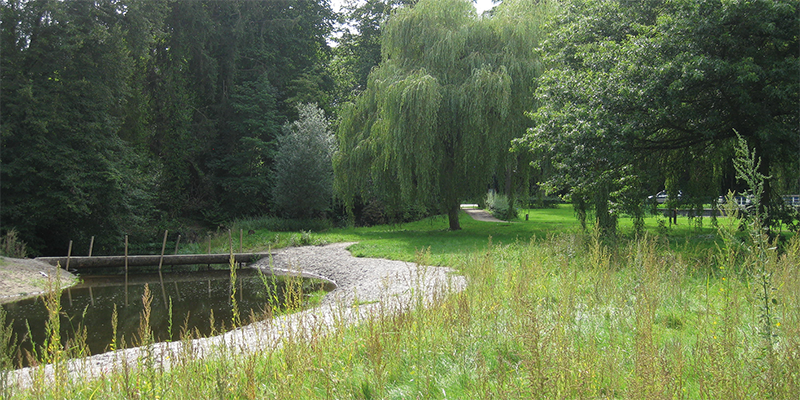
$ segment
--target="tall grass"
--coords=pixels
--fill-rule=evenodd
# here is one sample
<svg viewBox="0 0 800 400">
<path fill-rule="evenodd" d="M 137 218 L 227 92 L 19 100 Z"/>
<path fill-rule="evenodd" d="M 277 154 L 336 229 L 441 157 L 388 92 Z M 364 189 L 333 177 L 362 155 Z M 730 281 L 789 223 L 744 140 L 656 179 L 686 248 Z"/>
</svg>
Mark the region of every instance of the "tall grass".
<svg viewBox="0 0 800 400">
<path fill-rule="evenodd" d="M 770 336 L 764 336 L 764 301 L 760 282 L 747 272 L 748 256 L 723 246 L 701 257 L 673 251 L 658 237 L 646 236 L 641 239 L 607 245 L 595 234 L 555 234 L 545 239 L 507 244 L 492 244 L 452 258 L 453 265 L 470 280 L 464 291 L 447 295 L 441 292 L 432 305 L 423 306 L 423 292 L 395 309 L 378 305 L 362 324 L 346 325 L 344 316 L 334 317 L 333 330 L 324 331 L 303 325 L 285 331 L 278 347 L 270 346 L 246 355 L 220 345 L 205 360 L 177 353 L 171 369 L 132 370 L 126 384 L 114 375 L 91 381 L 66 381 L 61 392 L 16 391 L 16 398 L 63 396 L 69 398 L 217 398 L 681 398 L 795 398 L 800 391 L 800 302 L 800 239 L 794 238 L 767 266 L 770 272 Z M 423 251 L 416 256 L 421 264 L 429 263 L 430 255 Z"/>
<path fill-rule="evenodd" d="M 138 369 L 121 368 L 94 380 L 69 379 L 58 366 L 65 357 L 61 347 L 45 346 L 43 361 L 55 363 L 54 385 L 45 385 L 44 373 L 30 389 L 14 391 L 14 398 L 292 398 L 400 398 L 539 399 L 562 398 L 730 399 L 749 398 L 797 399 L 800 388 L 800 235 L 780 247 L 765 235 L 757 212 L 742 235 L 737 217 L 719 218 L 716 232 L 697 226 L 680 227 L 692 232 L 681 237 L 668 229 L 607 242 L 598 229 L 586 234 L 563 228 L 563 216 L 537 220 L 535 226 L 522 223 L 486 225 L 475 231 L 467 220 L 463 231 L 448 232 L 431 228 L 436 220 L 401 226 L 342 231 L 316 236 L 303 232 L 307 240 L 364 240 L 352 249 L 355 254 L 415 260 L 418 265 L 449 264 L 468 279 L 469 285 L 460 292 L 425 293 L 417 289 L 408 300 L 371 304 L 371 313 L 353 325 L 353 312 L 362 304 L 340 304 L 330 310 L 330 318 L 310 318 L 297 324 L 272 323 L 280 334 L 267 345 L 244 353 L 244 342 L 217 340 L 200 360 L 187 337 L 180 351 L 161 354 L 157 363 L 146 349 L 139 356 Z M 295 309 L 303 301 L 302 285 L 290 286 L 283 300 L 287 309 Z M 148 312 L 142 312 L 140 342 L 149 350 Z M 420 267 L 416 279 L 424 282 L 425 267 Z M 144 297 L 146 311 L 149 294 Z"/>
<path fill-rule="evenodd" d="M 9 257 L 20 258 L 25 258 L 27 255 L 27 244 L 19 239 L 17 230 L 12 229 L 7 231 L 5 235 L 0 236 L 0 255 Z"/>
</svg>

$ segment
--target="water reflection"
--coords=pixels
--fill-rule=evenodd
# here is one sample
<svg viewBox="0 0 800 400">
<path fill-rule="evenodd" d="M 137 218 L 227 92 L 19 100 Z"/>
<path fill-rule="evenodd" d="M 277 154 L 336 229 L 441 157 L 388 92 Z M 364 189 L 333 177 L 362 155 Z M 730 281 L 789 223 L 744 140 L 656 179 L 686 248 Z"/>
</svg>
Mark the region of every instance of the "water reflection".
<svg viewBox="0 0 800 400">
<path fill-rule="evenodd" d="M 231 279 L 228 271 L 200 272 L 165 274 L 162 285 L 157 274 L 151 274 L 130 276 L 127 289 L 128 305 L 125 305 L 126 294 L 124 276 L 81 276 L 83 283 L 64 291 L 61 298 L 62 314 L 61 322 L 62 340 L 66 341 L 73 338 L 80 328 L 86 327 L 86 343 L 92 355 L 108 351 L 112 340 L 112 315 L 116 304 L 118 325 L 116 342 L 119 349 L 124 340 L 127 348 L 137 345 L 141 342 L 138 336 L 145 284 L 149 285 L 152 298 L 150 324 L 156 341 L 178 340 L 188 332 L 192 335 L 207 336 L 229 330 L 232 326 Z M 236 297 L 240 314 L 244 323 L 257 319 L 261 319 L 275 311 L 271 306 L 284 304 L 283 297 L 288 278 L 259 275 L 255 269 L 237 270 Z M 7 319 L 13 320 L 13 329 L 24 350 L 31 351 L 31 342 L 39 346 L 44 342 L 47 313 L 42 297 L 38 297 L 2 305 L 8 313 Z M 310 280 L 301 280 L 305 294 L 320 289 L 321 285 Z"/>
</svg>

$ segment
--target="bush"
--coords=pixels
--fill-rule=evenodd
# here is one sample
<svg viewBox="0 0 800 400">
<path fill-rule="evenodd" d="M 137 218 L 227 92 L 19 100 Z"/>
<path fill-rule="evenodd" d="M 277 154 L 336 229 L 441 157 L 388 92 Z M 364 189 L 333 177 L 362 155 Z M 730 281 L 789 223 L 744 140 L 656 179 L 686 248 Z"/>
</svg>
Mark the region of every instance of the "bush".
<svg viewBox="0 0 800 400">
<path fill-rule="evenodd" d="M 559 204 L 563 203 L 562 199 L 556 196 L 532 196 L 528 198 L 527 204 L 527 208 L 534 209 L 540 209 L 557 208 Z"/>
<path fill-rule="evenodd" d="M 509 201 L 507 196 L 502 194 L 497 194 L 493 192 L 488 192 L 486 200 L 486 206 L 493 216 L 496 218 L 507 221 L 517 217 L 517 211 Z"/>
<path fill-rule="evenodd" d="M 332 223 L 328 220 L 320 219 L 291 219 L 269 216 L 264 217 L 250 218 L 236 220 L 232 225 L 232 231 L 244 230 L 245 232 L 262 230 L 266 230 L 274 232 L 295 232 L 302 231 L 319 232 L 327 230 L 333 227 Z"/>
</svg>

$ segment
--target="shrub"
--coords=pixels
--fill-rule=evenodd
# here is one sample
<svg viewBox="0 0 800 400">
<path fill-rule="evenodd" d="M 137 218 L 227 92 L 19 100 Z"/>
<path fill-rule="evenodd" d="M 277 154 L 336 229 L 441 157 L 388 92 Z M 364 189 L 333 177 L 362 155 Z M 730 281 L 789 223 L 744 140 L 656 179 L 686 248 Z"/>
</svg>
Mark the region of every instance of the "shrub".
<svg viewBox="0 0 800 400">
<path fill-rule="evenodd" d="M 517 217 L 517 211 L 509 201 L 506 195 L 491 192 L 487 193 L 486 206 L 494 217 L 503 220 L 510 220 Z"/>
<path fill-rule="evenodd" d="M 327 230 L 333 227 L 330 221 L 323 219 L 289 219 L 271 216 L 264 216 L 264 217 L 240 219 L 236 221 L 232 224 L 232 230 L 235 231 L 243 230 L 247 232 L 251 230 L 255 231 L 260 230 L 266 230 L 274 232 L 291 232 L 304 231 L 319 232 Z"/>
</svg>

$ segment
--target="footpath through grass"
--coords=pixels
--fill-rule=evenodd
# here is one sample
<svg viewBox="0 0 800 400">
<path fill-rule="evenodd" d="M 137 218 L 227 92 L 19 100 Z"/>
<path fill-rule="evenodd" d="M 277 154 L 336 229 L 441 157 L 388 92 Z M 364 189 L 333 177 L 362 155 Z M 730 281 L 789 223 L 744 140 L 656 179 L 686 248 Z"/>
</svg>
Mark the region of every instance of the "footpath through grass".
<svg viewBox="0 0 800 400">
<path fill-rule="evenodd" d="M 706 223 L 701 229 L 680 218 L 678 227 L 660 227 L 655 218 L 647 222 L 649 233 L 640 239 L 630 238 L 630 226 L 623 221 L 619 240 L 581 232 L 568 206 L 555 209 L 522 211 L 530 220 L 497 224 L 461 219 L 463 231 L 448 232 L 443 217 L 395 226 L 333 230 L 320 234 L 257 232 L 248 240 L 261 239 L 253 248 L 300 242 L 359 241 L 352 249 L 356 255 L 412 260 L 422 264 L 447 264 L 468 278 L 469 286 L 458 294 L 442 293 L 433 307 L 420 308 L 422 293 L 399 313 L 381 309 L 372 318 L 357 326 L 343 326 L 324 336 L 315 331 L 287 332 L 280 347 L 230 358 L 231 349 L 218 348 L 210 358 L 199 360 L 188 354 L 180 355 L 168 372 L 156 367 L 112 371 L 101 381 L 73 381 L 62 377 L 58 385 L 39 385 L 33 390 L 12 393 L 18 398 L 265 398 L 398 399 L 591 398 L 680 399 L 759 398 L 796 399 L 800 389 L 800 242 L 796 237 L 779 247 L 763 241 L 758 229 L 740 233 L 738 220 L 721 219 L 719 232 Z"/>
<path fill-rule="evenodd" d="M 487 246 L 489 239 L 495 244 L 527 243 L 532 239 L 542 240 L 553 234 L 581 234 L 581 228 L 570 205 L 562 204 L 556 208 L 520 210 L 519 218 L 507 223 L 497 223 L 476 221 L 462 212 L 460 216 L 461 231 L 448 231 L 446 216 L 434 217 L 411 223 L 363 228 L 335 229 L 323 234 L 311 234 L 316 240 L 331 242 L 353 241 L 359 243 L 349 248 L 354 255 L 364 257 L 380 257 L 413 262 L 418 251 L 429 248 L 430 260 L 437 265 L 447 265 L 452 257 L 458 258 Z M 709 217 L 698 226 L 699 219 L 680 218 L 677 225 L 669 226 L 664 218 L 651 216 L 646 218 L 645 229 L 652 235 L 661 235 L 662 239 L 680 247 L 707 249 L 713 248 L 717 239 Z M 620 237 L 624 239 L 634 235 L 631 220 L 623 217 L 620 221 Z M 665 227 L 659 228 L 659 221 L 665 222 Z"/>
</svg>

